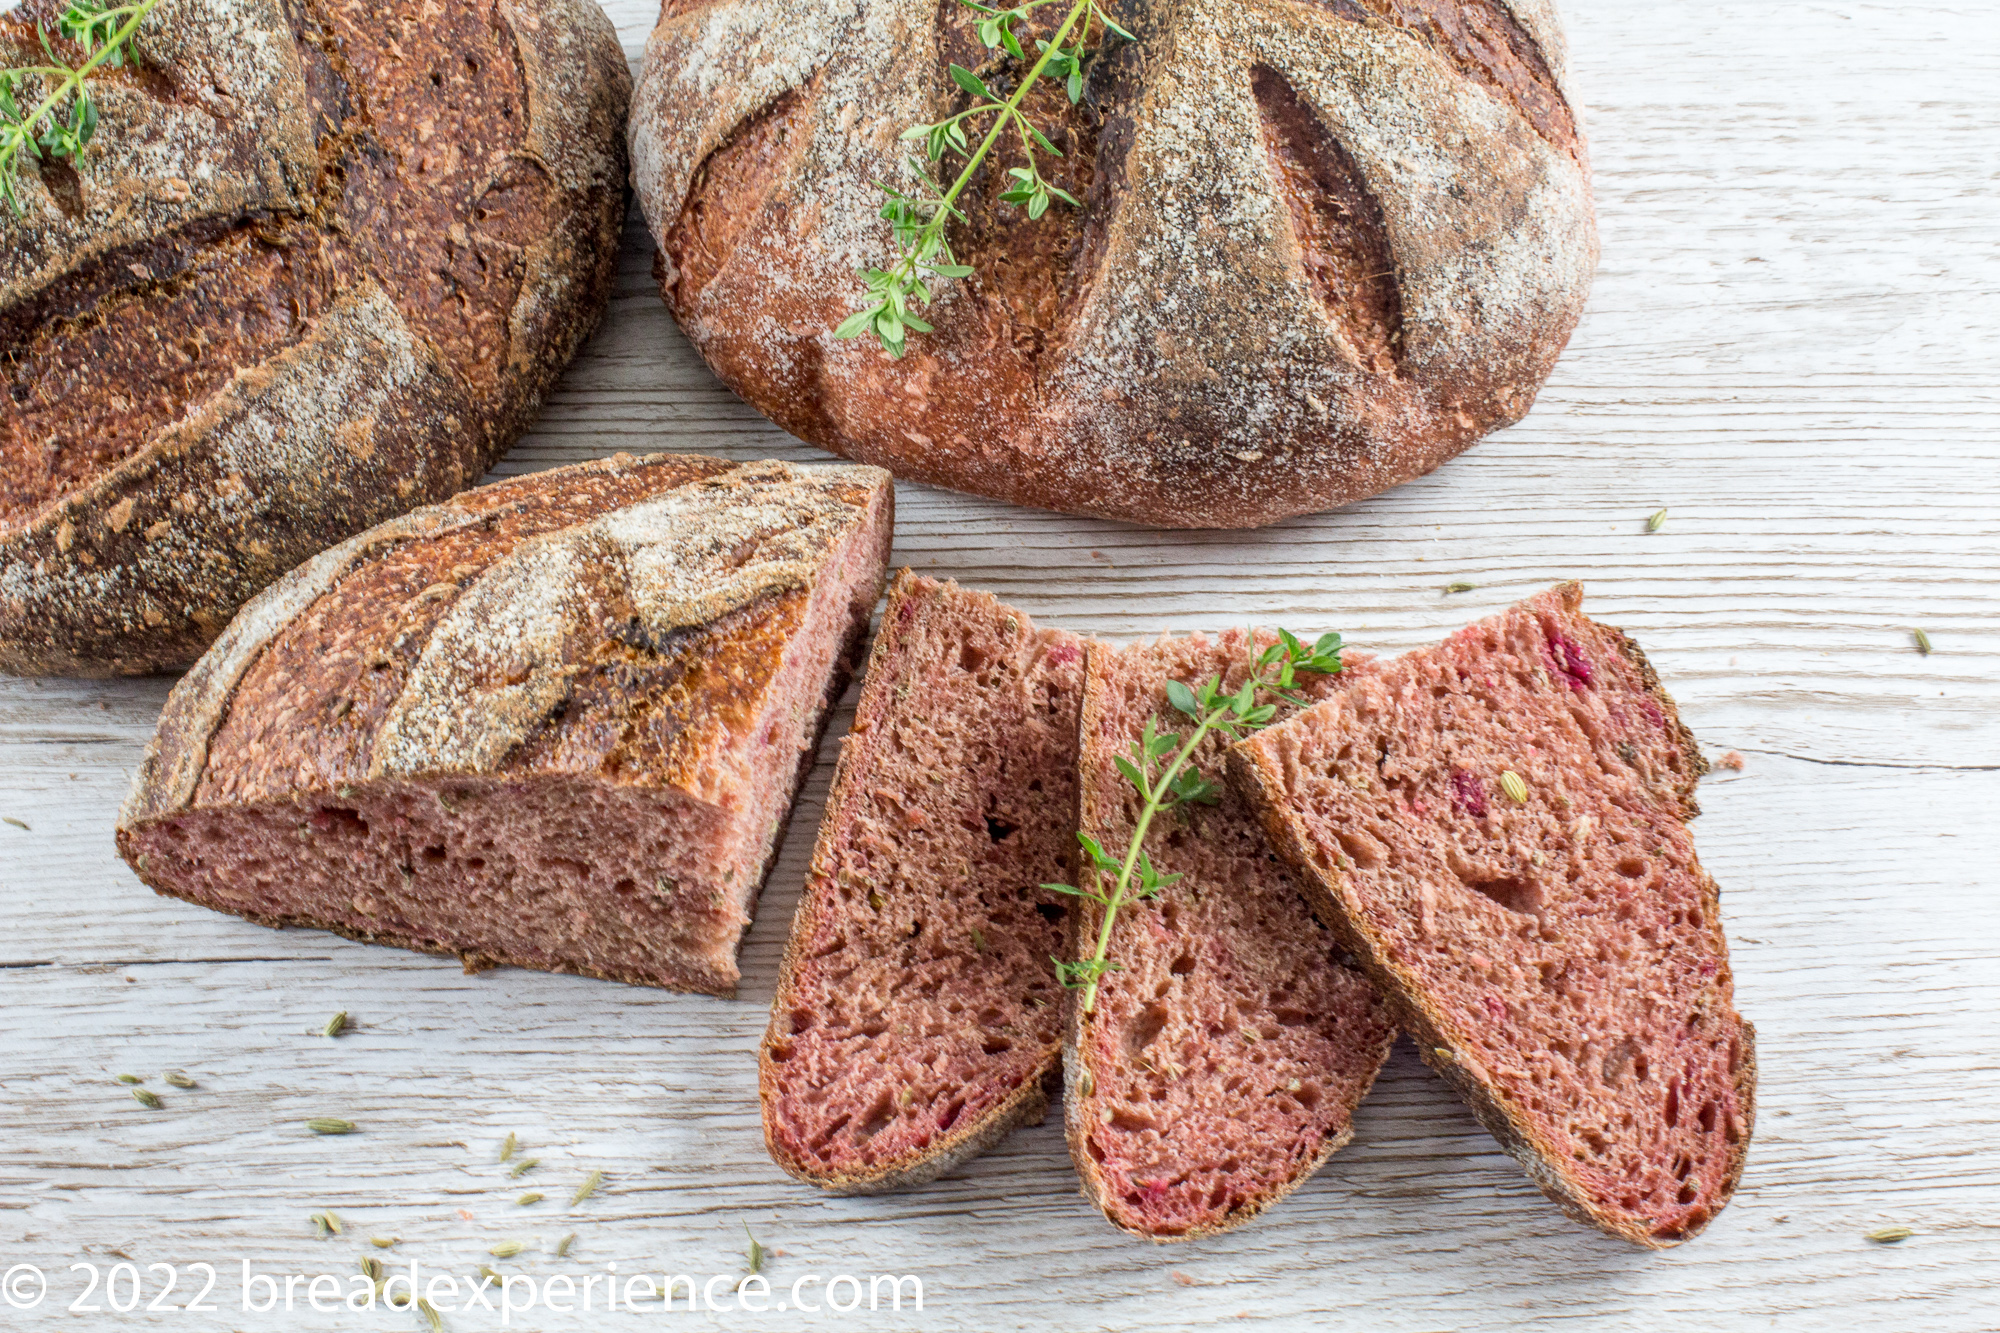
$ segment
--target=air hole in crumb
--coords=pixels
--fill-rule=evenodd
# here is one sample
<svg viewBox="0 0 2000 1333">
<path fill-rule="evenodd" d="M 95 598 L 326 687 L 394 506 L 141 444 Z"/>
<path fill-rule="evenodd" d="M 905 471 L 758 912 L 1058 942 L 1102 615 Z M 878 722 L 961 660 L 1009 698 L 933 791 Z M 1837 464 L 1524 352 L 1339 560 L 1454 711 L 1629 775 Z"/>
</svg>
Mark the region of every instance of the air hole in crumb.
<svg viewBox="0 0 2000 1333">
<path fill-rule="evenodd" d="M 1381 866 L 1386 858 L 1385 848 L 1373 838 L 1363 833 L 1342 831 L 1335 836 L 1346 855 L 1362 870 L 1372 870 Z"/>
<path fill-rule="evenodd" d="M 1149 1116 L 1120 1107 L 1113 1109 L 1110 1122 L 1111 1127 L 1124 1132 L 1140 1132 L 1158 1128 L 1157 1123 Z"/>
<path fill-rule="evenodd" d="M 1012 1050 L 1012 1042 L 1005 1038 L 996 1036 L 987 1036 L 981 1042 L 982 1053 L 989 1056 L 996 1056 Z"/>
<path fill-rule="evenodd" d="M 1516 877 L 1503 877 L 1484 881 L 1464 881 L 1467 887 L 1483 895 L 1507 911 L 1522 915 L 1533 915 L 1543 907 L 1543 894 L 1540 886 L 1532 881 Z"/>
<path fill-rule="evenodd" d="M 1194 957 L 1190 955 L 1184 954 L 1175 958 L 1170 966 L 1170 973 L 1177 976 L 1186 975 L 1193 971 L 1196 965 Z"/>
<path fill-rule="evenodd" d="M 1669 1083 L 1664 1100 L 1664 1117 L 1668 1126 L 1673 1127 L 1678 1125 L 1680 1110 L 1680 1100 L 1678 1079 Z"/>
<path fill-rule="evenodd" d="M 1056 923 L 1062 921 L 1066 914 L 1065 910 L 1060 904 L 1050 903 L 1037 904 L 1035 909 L 1038 914 L 1051 923 Z"/>
<path fill-rule="evenodd" d="M 969 673 L 977 673 L 988 665 L 991 660 L 980 646 L 969 642 L 962 647 L 959 663 L 960 667 Z"/>
<path fill-rule="evenodd" d="M 1158 1037 L 1168 1021 L 1169 1011 L 1166 1005 L 1158 1003 L 1147 1004 L 1127 1025 L 1125 1039 L 1127 1051 L 1135 1056 L 1142 1051 Z"/>
<path fill-rule="evenodd" d="M 1703 1133 L 1712 1134 L 1716 1127 L 1718 1117 L 1716 1104 L 1712 1100 L 1703 1105 L 1697 1117 L 1698 1123 Z"/>
<path fill-rule="evenodd" d="M 997 844 L 1004 841 L 1017 831 L 1017 826 L 998 819 L 991 815 L 986 815 L 984 819 L 987 835 L 991 841 Z"/>
<path fill-rule="evenodd" d="M 1616 867 L 1618 874 L 1629 879 L 1641 879 L 1645 877 L 1648 869 L 1647 864 L 1642 858 L 1628 857 L 1620 860 Z"/>
<path fill-rule="evenodd" d="M 865 1140 L 881 1132 L 892 1121 L 894 1113 L 893 1101 L 890 1092 L 885 1089 L 877 1097 L 866 1118 L 856 1131 L 858 1137 Z"/>
</svg>

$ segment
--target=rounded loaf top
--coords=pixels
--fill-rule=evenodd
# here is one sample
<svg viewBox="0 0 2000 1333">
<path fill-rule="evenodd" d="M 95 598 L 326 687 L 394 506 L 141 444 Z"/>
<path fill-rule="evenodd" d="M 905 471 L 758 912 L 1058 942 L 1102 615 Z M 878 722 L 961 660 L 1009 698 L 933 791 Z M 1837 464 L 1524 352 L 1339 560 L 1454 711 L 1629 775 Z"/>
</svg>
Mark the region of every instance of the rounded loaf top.
<svg viewBox="0 0 2000 1333">
<path fill-rule="evenodd" d="M 1055 204 L 1039 218 L 1002 198 L 1027 160 L 1018 133 L 1003 135 L 961 196 L 946 238 L 971 276 L 941 279 L 899 359 L 870 338 L 836 340 L 833 332 L 866 295 L 861 270 L 890 268 L 898 254 L 881 187 L 921 191 L 904 130 L 944 120 L 973 104 L 948 71 L 971 68 L 1003 99 L 1026 72 L 1020 61 L 981 44 L 975 11 L 951 0 L 670 0 L 650 41 L 630 123 L 635 188 L 661 250 L 662 293 L 696 346 L 728 385 L 795 435 L 908 477 L 1040 507 L 1174 526 L 1253 526 L 1354 501 L 1426 472 L 1527 410 L 1579 317 L 1598 253 L 1584 139 L 1565 91 L 1563 40 L 1547 0 L 1112 0 L 1104 8 L 1132 39 L 1096 27 L 1077 103 L 1046 78 L 1021 105 L 1056 152 L 1038 154 L 1043 173 L 1081 205 Z M 1034 10 L 1022 44 L 1055 35 L 1069 3 Z M 967 160 L 950 150 L 932 167 L 947 186 Z"/>
<path fill-rule="evenodd" d="M 94 136 L 74 155 L 20 160 L 9 179 L 14 206 L 0 205 L 0 642 L 0 669 L 21 673 L 112 674 L 179 668 L 191 662 L 249 596 L 307 557 L 367 526 L 470 485 L 518 435 L 603 308 L 624 211 L 626 70 L 610 21 L 588 0 L 472 0 L 448 6 L 386 6 L 362 0 L 159 0 L 130 37 L 131 62 L 103 63 L 84 82 L 97 116 Z M 91 51 L 60 32 L 64 0 L 33 0 L 0 19 L 0 64 L 49 66 L 37 28 L 47 29 L 54 61 L 80 68 Z M 44 75 L 15 89 L 24 113 L 56 88 Z"/>
</svg>

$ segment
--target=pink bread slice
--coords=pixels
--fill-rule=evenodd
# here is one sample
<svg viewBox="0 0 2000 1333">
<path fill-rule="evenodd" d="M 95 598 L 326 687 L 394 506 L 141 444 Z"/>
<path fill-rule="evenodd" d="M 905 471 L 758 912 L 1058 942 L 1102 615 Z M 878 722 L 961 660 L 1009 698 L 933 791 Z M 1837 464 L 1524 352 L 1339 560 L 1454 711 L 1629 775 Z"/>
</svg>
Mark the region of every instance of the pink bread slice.
<svg viewBox="0 0 2000 1333">
<path fill-rule="evenodd" d="M 1402 656 L 1323 703 L 1232 750 L 1231 779 L 1259 805 L 1275 846 L 1300 873 L 1308 895 L 1392 1000 L 1427 1061 L 1447 1078 L 1536 1183 L 1571 1215 L 1640 1246 L 1660 1248 L 1692 1237 L 1723 1207 L 1738 1182 L 1754 1122 L 1754 1030 L 1737 1014 L 1715 884 L 1699 865 L 1685 821 L 1697 813 L 1693 785 L 1707 766 L 1636 643 L 1581 614 L 1582 588 L 1569 582 L 1463 631 L 1438 647 Z"/>
<path fill-rule="evenodd" d="M 902 571 L 891 590 L 851 733 L 846 737 L 759 1062 L 766 1145 L 790 1174 L 838 1193 L 868 1193 L 923 1183 L 991 1146 L 1015 1126 L 1041 1119 L 1059 1064 L 1063 992 L 1051 960 L 1063 944 L 1065 900 L 1039 886 L 1071 880 L 1076 846 L 1076 726 L 1084 643 L 1067 632 L 1041 629 L 992 597 Z"/>
<path fill-rule="evenodd" d="M 1342 946 L 1313 916 L 1291 875 L 1274 857 L 1250 807 L 1225 786 L 1217 806 L 1189 805 L 1150 834 L 1146 850 L 1162 873 L 1184 876 L 1151 901 L 1127 903 L 1118 914 L 1109 955 L 1119 967 L 1106 975 L 1091 1015 L 1073 1002 L 1066 1062 L 1066 1129 L 1084 1193 L 1117 1226 L 1157 1241 L 1194 1238 L 1239 1226 L 1296 1188 L 1352 1137 L 1351 1116 L 1388 1053 L 1395 1031 L 1371 984 L 1342 962 Z M 1165 696 L 1169 680 L 1195 685 L 1220 672 L 1232 688 L 1242 680 L 1252 639 L 1234 630 L 1215 639 L 1193 636 L 1089 653 L 1081 726 L 1081 827 L 1110 850 L 1128 847 L 1140 799 L 1114 766 L 1153 716 L 1169 731 L 1186 727 Z M 1352 663 L 1338 676 L 1306 678 L 1305 695 L 1325 698 L 1368 669 Z M 1102 909 L 1076 899 L 1073 941 L 1096 938 Z M 1225 742 L 1211 737 L 1197 757 L 1200 767 L 1219 781 Z"/>
</svg>

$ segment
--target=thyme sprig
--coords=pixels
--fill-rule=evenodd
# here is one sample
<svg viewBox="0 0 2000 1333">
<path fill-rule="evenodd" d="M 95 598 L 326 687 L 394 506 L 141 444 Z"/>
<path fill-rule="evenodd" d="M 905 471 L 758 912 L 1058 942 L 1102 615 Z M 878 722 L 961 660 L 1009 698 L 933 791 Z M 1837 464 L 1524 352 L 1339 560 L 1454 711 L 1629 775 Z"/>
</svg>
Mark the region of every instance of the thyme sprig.
<svg viewBox="0 0 2000 1333">
<path fill-rule="evenodd" d="M 28 162 L 77 158 L 96 133 L 99 122 L 98 108 L 86 81 L 100 67 L 120 68 L 139 64 L 131 39 L 141 23 L 161 0 L 135 0 L 114 4 L 99 0 L 72 0 L 58 22 L 61 34 L 82 46 L 86 59 L 72 68 L 56 54 L 46 29 L 37 27 L 48 64 L 0 70 L 0 196 L 18 217 L 27 212 L 16 185 Z M 31 83 L 53 83 L 52 89 L 24 113 L 21 103 Z"/>
<path fill-rule="evenodd" d="M 872 333 L 891 356 L 901 358 L 909 332 L 931 332 L 933 327 L 913 312 L 916 305 L 928 306 L 934 298 L 929 279 L 968 277 L 976 270 L 957 261 L 945 234 L 951 219 L 966 216 L 954 205 L 997 144 L 1010 133 L 1019 138 L 1027 165 L 1008 169 L 1011 183 L 1000 199 L 1025 209 L 1029 219 L 1039 219 L 1056 199 L 1080 208 L 1079 200 L 1046 178 L 1038 154 L 1064 156 L 1021 109 L 1028 94 L 1044 76 L 1060 81 L 1072 105 L 1081 102 L 1095 27 L 1131 40 L 1132 35 L 1113 21 L 1096 0 L 1028 0 L 1005 10 L 971 0 L 958 1 L 981 16 L 974 27 L 981 44 L 1030 65 L 1012 92 L 1003 97 L 975 72 L 953 63 L 948 70 L 955 84 L 975 99 L 973 105 L 938 122 L 910 127 L 899 136 L 903 142 L 923 142 L 925 157 L 905 159 L 921 188 L 911 193 L 877 181 L 886 198 L 879 215 L 892 226 L 899 257 L 889 268 L 858 271 L 868 290 L 865 302 L 835 329 L 835 338 L 849 339 Z M 1015 29 L 1036 10 L 1053 2 L 1070 5 L 1052 40 L 1036 40 L 1037 54 L 1031 58 Z M 948 188 L 939 184 L 932 167 L 949 151 L 965 156 L 964 166 Z M 990 116 L 991 122 L 975 148 L 967 128 Z"/>
<path fill-rule="evenodd" d="M 1299 675 L 1330 675 L 1340 672 L 1341 636 L 1329 632 L 1310 645 L 1280 628 L 1277 641 L 1252 657 L 1250 671 L 1235 692 L 1227 690 L 1219 674 L 1196 687 L 1170 680 L 1165 689 L 1172 708 L 1195 723 L 1187 735 L 1160 730 L 1150 715 L 1129 754 L 1113 759 L 1117 769 L 1141 796 L 1141 807 L 1128 847 L 1119 855 L 1105 849 L 1091 834 L 1079 832 L 1079 841 L 1097 872 L 1112 879 L 1110 890 L 1087 890 L 1064 884 L 1046 884 L 1041 887 L 1096 903 L 1103 913 L 1091 956 L 1073 961 L 1054 959 L 1058 977 L 1066 987 L 1082 989 L 1082 1013 L 1093 1013 L 1101 978 L 1119 967 L 1108 955 L 1117 912 L 1129 902 L 1150 900 L 1182 877 L 1179 873 L 1162 874 L 1143 848 L 1150 829 L 1162 814 L 1190 803 L 1215 804 L 1221 795 L 1218 785 L 1195 766 L 1193 757 L 1211 733 L 1236 741 L 1271 724 L 1277 714 L 1277 703 L 1259 701 L 1266 696 L 1300 707 L 1309 702 L 1297 693 Z"/>
</svg>

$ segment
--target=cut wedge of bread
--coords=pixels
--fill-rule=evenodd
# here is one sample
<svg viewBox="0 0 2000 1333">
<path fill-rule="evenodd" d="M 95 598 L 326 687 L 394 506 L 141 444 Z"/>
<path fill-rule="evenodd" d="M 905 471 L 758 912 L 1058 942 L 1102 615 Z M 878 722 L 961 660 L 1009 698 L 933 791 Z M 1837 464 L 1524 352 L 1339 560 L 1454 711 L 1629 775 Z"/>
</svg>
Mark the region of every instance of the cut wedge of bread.
<svg viewBox="0 0 2000 1333">
<path fill-rule="evenodd" d="M 1092 1013 L 1073 999 L 1066 1052 L 1066 1129 L 1085 1195 L 1122 1229 L 1157 1240 L 1190 1239 L 1239 1226 L 1293 1190 L 1351 1138 L 1351 1116 L 1386 1056 L 1395 1031 L 1371 984 L 1342 962 L 1342 945 L 1313 916 L 1289 872 L 1273 855 L 1250 807 L 1224 786 L 1218 805 L 1187 805 L 1150 833 L 1145 850 L 1162 873 L 1183 876 L 1149 901 L 1125 903 L 1114 924 L 1109 956 L 1118 968 L 1105 975 Z M 1242 680 L 1253 641 L 1236 632 L 1089 651 L 1081 724 L 1081 828 L 1115 853 L 1128 847 L 1141 799 L 1114 764 L 1138 740 L 1148 717 L 1168 731 L 1187 721 L 1166 700 L 1169 680 L 1195 685 L 1220 672 L 1232 688 Z M 1072 957 L 1097 938 L 1103 909 L 1081 898 L 1073 906 Z M 1220 784 L 1225 741 L 1212 736 L 1197 755 L 1197 764 Z M 1335 676 L 1306 677 L 1307 697 L 1331 696 L 1364 666 Z M 1085 889 L 1102 893 L 1107 879 L 1086 868 Z"/>
<path fill-rule="evenodd" d="M 1063 942 L 1065 900 L 1039 886 L 1072 878 L 1076 844 L 1076 725 L 1085 644 L 1071 633 L 1042 629 L 992 597 L 904 572 L 893 583 L 851 732 L 845 740 L 760 1055 L 760 1087 L 767 1144 L 774 1159 L 791 1175 L 839 1193 L 867 1193 L 924 1183 L 992 1145 L 1017 1125 L 1041 1120 L 1058 1068 L 1064 993 L 1052 964 Z"/>
<path fill-rule="evenodd" d="M 1660 1248 L 1692 1237 L 1724 1206 L 1739 1180 L 1754 1118 L 1754 1030 L 1737 1014 L 1715 884 L 1699 865 L 1687 826 L 1704 761 L 1644 656 L 1626 635 L 1581 614 L 1582 588 L 1570 582 L 1356 680 L 1321 704 L 1241 744 L 1230 753 L 1231 780 L 1259 807 L 1274 844 L 1299 873 L 1309 897 L 1389 997 L 1427 1062 L 1445 1076 L 1537 1184 L 1570 1214 L 1637 1245 Z"/>
</svg>

